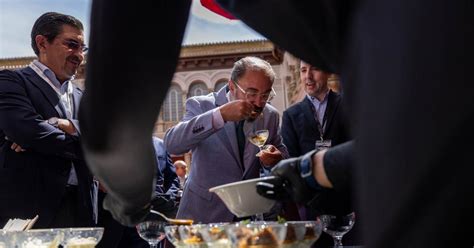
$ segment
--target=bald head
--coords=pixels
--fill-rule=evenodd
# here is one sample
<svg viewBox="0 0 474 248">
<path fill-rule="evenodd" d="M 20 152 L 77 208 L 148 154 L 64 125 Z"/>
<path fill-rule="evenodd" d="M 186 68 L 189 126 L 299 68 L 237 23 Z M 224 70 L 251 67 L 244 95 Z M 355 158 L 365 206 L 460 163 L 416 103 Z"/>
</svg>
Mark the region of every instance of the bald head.
<svg viewBox="0 0 474 248">
<path fill-rule="evenodd" d="M 183 160 L 178 160 L 174 162 L 174 166 L 176 171 L 176 174 L 180 177 L 184 177 L 186 175 L 187 165 Z"/>
</svg>

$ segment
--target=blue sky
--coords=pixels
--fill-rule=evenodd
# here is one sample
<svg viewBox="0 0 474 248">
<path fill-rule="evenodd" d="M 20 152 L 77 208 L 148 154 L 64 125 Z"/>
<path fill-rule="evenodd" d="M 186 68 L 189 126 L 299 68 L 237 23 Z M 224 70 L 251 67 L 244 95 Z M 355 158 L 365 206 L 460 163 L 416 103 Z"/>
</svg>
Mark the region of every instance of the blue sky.
<svg viewBox="0 0 474 248">
<path fill-rule="evenodd" d="M 31 28 L 36 18 L 45 12 L 54 11 L 72 15 L 80 19 L 85 25 L 86 40 L 88 38 L 91 0 L 0 0 L 0 58 L 35 56 L 30 46 L 30 37 Z M 229 20 L 211 12 L 201 6 L 199 0 L 193 0 L 191 15 L 189 19 L 184 41 L 183 44 L 191 44 L 215 42 L 243 40 L 263 39 L 263 37 L 239 21 Z"/>
</svg>

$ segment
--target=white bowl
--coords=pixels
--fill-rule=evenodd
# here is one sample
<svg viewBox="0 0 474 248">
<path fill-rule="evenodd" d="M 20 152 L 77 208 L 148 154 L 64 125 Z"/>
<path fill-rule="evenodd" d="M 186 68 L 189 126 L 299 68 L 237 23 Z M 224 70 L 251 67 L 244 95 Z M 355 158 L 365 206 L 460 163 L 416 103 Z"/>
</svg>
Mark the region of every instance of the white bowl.
<svg viewBox="0 0 474 248">
<path fill-rule="evenodd" d="M 252 179 L 241 181 L 235 182 L 214 187 L 208 190 L 217 194 L 231 212 L 238 217 L 244 217 L 251 216 L 258 214 L 269 212 L 274 205 L 276 201 L 264 197 L 258 194 L 256 190 L 256 185 L 258 182 L 267 180 L 274 177 L 264 177 L 260 178 Z"/>
</svg>

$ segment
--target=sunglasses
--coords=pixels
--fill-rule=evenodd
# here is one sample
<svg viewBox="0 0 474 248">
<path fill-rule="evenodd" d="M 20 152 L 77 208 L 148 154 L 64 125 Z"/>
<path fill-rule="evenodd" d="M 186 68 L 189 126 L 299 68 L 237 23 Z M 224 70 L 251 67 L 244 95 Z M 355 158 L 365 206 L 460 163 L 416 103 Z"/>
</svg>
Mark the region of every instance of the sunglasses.
<svg viewBox="0 0 474 248">
<path fill-rule="evenodd" d="M 68 48 L 72 50 L 79 50 L 83 52 L 87 52 L 89 48 L 84 44 L 80 44 L 80 43 L 74 40 L 65 40 L 64 42 L 63 40 L 63 45 L 64 45 Z"/>
</svg>

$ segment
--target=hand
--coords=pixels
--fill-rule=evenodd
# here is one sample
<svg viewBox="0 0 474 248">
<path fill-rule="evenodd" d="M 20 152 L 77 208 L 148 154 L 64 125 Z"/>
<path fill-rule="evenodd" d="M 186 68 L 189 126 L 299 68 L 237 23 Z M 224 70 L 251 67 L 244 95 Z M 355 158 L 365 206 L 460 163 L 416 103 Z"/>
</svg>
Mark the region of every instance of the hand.
<svg viewBox="0 0 474 248">
<path fill-rule="evenodd" d="M 19 152 L 23 152 L 27 150 L 24 149 L 19 145 L 15 143 L 14 142 L 11 146 L 11 149 L 18 153 Z"/>
<path fill-rule="evenodd" d="M 283 157 L 281 153 L 275 146 L 271 145 L 266 145 L 265 149 L 262 149 L 259 153 L 259 157 L 261 162 L 266 166 L 273 166 L 283 159 Z"/>
<path fill-rule="evenodd" d="M 58 128 L 65 132 L 66 133 L 70 135 L 72 135 L 76 134 L 77 130 L 76 129 L 72 123 L 72 122 L 66 119 L 58 119 Z"/>
<path fill-rule="evenodd" d="M 271 174 L 276 178 L 263 182 L 257 183 L 257 192 L 263 196 L 270 199 L 285 200 L 291 199 L 297 202 L 305 203 L 312 199 L 315 191 L 309 187 L 305 181 L 301 176 L 300 165 L 302 156 L 297 158 L 286 159 L 281 161 L 272 169 Z"/>
<path fill-rule="evenodd" d="M 242 100 L 236 100 L 227 103 L 219 107 L 222 116 L 224 121 L 239 121 L 251 117 L 254 110 L 254 106 L 250 103 L 246 101 Z"/>
<path fill-rule="evenodd" d="M 111 194 L 107 194 L 104 200 L 103 205 L 104 209 L 108 210 L 112 214 L 113 218 L 119 222 L 123 225 L 132 227 L 141 222 L 145 219 L 150 212 L 151 204 L 146 205 L 141 207 L 135 207 L 125 206 L 122 202 L 117 200 L 113 198 Z"/>
</svg>

